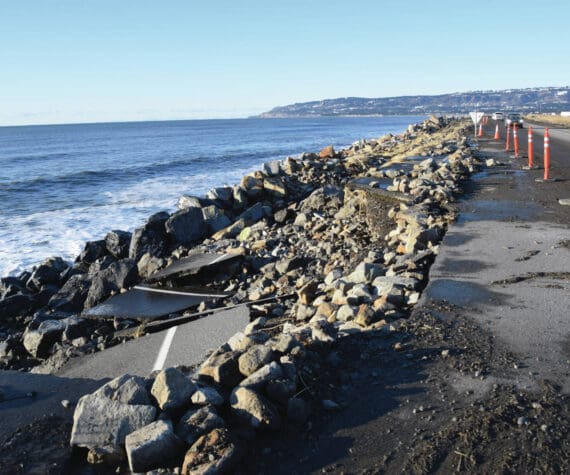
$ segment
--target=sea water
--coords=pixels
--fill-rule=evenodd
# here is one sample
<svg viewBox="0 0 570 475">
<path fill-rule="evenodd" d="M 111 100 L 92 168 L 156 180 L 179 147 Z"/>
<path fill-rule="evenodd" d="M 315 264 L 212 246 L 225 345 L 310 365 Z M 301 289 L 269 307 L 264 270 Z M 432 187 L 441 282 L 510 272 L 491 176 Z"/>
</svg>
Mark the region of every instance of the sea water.
<svg viewBox="0 0 570 475">
<path fill-rule="evenodd" d="M 205 120 L 58 125 L 0 127 L 0 276 L 14 275 L 37 264 L 48 256 L 59 256 L 71 261 L 80 253 L 85 241 L 102 239 L 109 230 L 118 229 L 130 231 L 144 223 L 148 216 L 159 211 L 175 211 L 178 197 L 187 194 L 202 196 L 212 187 L 238 184 L 242 176 L 260 168 L 261 163 L 307 152 L 315 152 L 332 143 L 336 148 L 345 147 L 362 138 L 376 138 L 388 133 L 401 133 L 409 124 L 421 121 L 425 117 L 391 116 L 359 118 L 255 119 Z"/>
</svg>

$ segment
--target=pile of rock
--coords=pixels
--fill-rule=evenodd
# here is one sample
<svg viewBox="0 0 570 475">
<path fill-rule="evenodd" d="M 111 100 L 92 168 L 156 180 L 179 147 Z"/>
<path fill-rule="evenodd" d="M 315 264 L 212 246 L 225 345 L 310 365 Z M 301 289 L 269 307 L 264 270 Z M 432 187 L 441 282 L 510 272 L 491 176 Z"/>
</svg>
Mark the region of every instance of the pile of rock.
<svg viewBox="0 0 570 475">
<path fill-rule="evenodd" d="M 263 170 L 243 178 L 240 186 L 209 194 L 208 203 L 192 197 L 181 198 L 182 210 L 202 209 L 202 217 L 211 216 L 208 238 L 195 248 L 204 251 L 239 251 L 243 258 L 240 270 L 219 280 L 235 302 L 294 293 L 296 298 L 251 307 L 262 315 L 210 355 L 194 374 L 171 367 L 146 380 L 125 375 L 78 401 L 71 444 L 89 448 L 89 461 L 117 464 L 127 459 L 132 471 L 145 471 L 161 467 L 182 467 L 183 473 L 211 473 L 230 470 L 240 459 L 243 445 L 258 432 L 278 430 L 285 424 L 303 424 L 313 410 L 337 410 L 340 404 L 318 390 L 318 374 L 331 360 L 330 348 L 339 339 L 360 331 L 394 332 L 400 319 L 417 303 L 448 223 L 456 217 L 450 204 L 458 190 L 458 183 L 478 166 L 465 140 L 465 125 L 432 118 L 398 136 L 387 136 L 376 141 L 362 141 L 339 153 L 331 149 L 268 165 Z M 392 175 L 390 188 L 408 198 L 385 202 L 390 228 L 378 227 L 370 215 L 377 198 L 373 186 L 353 192 L 346 186 L 353 177 L 385 177 Z M 427 158 L 410 166 L 398 167 L 400 155 L 423 153 Z M 166 260 L 171 261 L 189 252 L 180 245 Z M 238 214 L 235 201 L 248 207 Z"/>
<path fill-rule="evenodd" d="M 252 437 L 256 431 L 278 430 L 285 419 L 294 423 L 303 423 L 309 415 L 309 406 L 298 394 L 300 386 L 299 369 L 307 358 L 304 345 L 299 338 L 300 333 L 282 333 L 273 337 L 263 330 L 265 319 L 259 318 L 217 350 L 203 363 L 193 377 L 175 368 L 162 369 L 154 378 L 146 379 L 125 375 L 111 381 L 95 392 L 81 398 L 75 410 L 71 445 L 88 448 L 88 460 L 92 463 L 120 464 L 126 460 L 134 473 L 164 467 L 183 467 L 183 473 L 203 473 L 204 467 L 226 471 L 239 460 L 244 437 Z M 312 325 L 318 335 L 328 332 L 335 335 L 331 325 Z M 303 332 L 304 344 L 312 337 L 309 325 Z"/>
</svg>

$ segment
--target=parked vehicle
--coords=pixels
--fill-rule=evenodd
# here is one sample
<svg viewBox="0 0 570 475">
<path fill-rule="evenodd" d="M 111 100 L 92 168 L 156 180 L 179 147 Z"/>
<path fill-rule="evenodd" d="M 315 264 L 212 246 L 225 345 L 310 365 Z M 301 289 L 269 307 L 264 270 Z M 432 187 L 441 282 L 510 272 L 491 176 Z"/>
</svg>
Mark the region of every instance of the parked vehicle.
<svg viewBox="0 0 570 475">
<path fill-rule="evenodd" d="M 492 115 L 492 119 L 497 121 L 499 120 L 503 120 L 503 113 L 501 112 L 494 112 Z"/>
<path fill-rule="evenodd" d="M 518 113 L 508 113 L 504 121 L 505 126 L 507 127 L 511 125 L 516 124 L 518 128 L 523 128 L 524 123 L 522 118 L 520 114 Z"/>
</svg>

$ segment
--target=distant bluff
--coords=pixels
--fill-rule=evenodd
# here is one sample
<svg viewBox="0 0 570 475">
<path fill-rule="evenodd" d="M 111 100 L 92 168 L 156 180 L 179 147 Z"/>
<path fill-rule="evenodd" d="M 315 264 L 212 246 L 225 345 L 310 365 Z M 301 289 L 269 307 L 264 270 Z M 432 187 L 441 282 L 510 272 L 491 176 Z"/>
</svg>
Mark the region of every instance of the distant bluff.
<svg viewBox="0 0 570 475">
<path fill-rule="evenodd" d="M 265 118 L 341 116 L 407 115 L 440 114 L 464 114 L 477 108 L 487 112 L 516 110 L 524 113 L 537 112 L 559 112 L 565 110 L 570 110 L 570 87 L 539 87 L 541 88 L 513 89 L 497 91 L 476 91 L 435 95 L 424 95 L 375 98 L 349 97 L 308 102 L 276 107 L 256 117 Z"/>
</svg>

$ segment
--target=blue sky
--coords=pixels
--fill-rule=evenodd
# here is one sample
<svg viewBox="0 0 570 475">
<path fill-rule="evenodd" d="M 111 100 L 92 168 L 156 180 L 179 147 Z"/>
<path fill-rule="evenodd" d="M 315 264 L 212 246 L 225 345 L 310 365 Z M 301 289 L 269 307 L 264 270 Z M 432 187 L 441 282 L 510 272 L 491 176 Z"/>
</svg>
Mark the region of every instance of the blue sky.
<svg viewBox="0 0 570 475">
<path fill-rule="evenodd" d="M 570 85 L 570 1 L 461 1 L 272 0 L 135 0 L 0 0 L 0 125 L 158 119 L 243 117 L 289 103 L 347 96 L 380 97 L 419 94 L 435 94 L 460 91 Z"/>
</svg>

